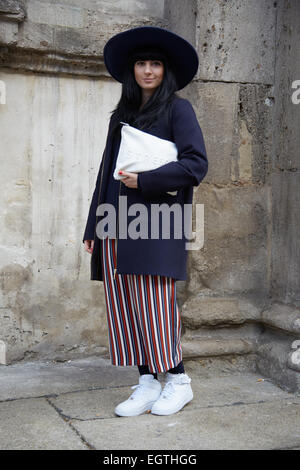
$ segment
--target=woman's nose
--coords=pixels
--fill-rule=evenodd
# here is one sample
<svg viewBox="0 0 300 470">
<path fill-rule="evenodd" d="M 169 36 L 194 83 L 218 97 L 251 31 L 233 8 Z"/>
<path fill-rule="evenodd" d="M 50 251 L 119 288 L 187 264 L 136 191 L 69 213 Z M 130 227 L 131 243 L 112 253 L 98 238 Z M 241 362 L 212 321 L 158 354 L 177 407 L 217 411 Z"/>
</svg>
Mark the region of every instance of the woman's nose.
<svg viewBox="0 0 300 470">
<path fill-rule="evenodd" d="M 145 73 L 151 73 L 152 71 L 151 66 L 148 62 L 147 64 L 146 62 Z"/>
</svg>

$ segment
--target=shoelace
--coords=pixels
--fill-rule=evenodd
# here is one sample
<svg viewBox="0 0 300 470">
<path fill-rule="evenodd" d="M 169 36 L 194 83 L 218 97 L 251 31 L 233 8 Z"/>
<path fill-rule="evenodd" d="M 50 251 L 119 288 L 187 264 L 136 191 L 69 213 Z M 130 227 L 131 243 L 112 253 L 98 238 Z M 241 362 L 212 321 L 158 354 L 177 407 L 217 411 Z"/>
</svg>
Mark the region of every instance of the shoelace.
<svg viewBox="0 0 300 470">
<path fill-rule="evenodd" d="M 166 398 L 170 398 L 176 390 L 174 384 L 187 384 L 191 382 L 191 379 L 188 377 L 182 377 L 180 378 L 178 377 L 175 383 L 171 381 L 167 382 L 161 395 L 162 397 Z"/>
<path fill-rule="evenodd" d="M 164 398 L 168 398 L 172 396 L 175 391 L 175 388 L 173 383 L 168 381 L 164 388 L 161 395 Z"/>
<path fill-rule="evenodd" d="M 132 389 L 136 389 L 131 396 L 130 399 L 138 398 L 142 393 L 144 393 L 143 387 L 145 387 L 145 384 L 137 384 L 139 385 L 135 385 L 130 388 Z"/>
</svg>

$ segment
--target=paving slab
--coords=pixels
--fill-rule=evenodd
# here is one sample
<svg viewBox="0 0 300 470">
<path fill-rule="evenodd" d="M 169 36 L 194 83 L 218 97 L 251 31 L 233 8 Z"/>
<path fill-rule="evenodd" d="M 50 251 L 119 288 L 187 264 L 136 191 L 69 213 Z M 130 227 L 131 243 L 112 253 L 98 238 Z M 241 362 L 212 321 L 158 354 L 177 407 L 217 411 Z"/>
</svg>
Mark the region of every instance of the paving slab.
<svg viewBox="0 0 300 470">
<path fill-rule="evenodd" d="M 107 388 L 115 386 L 129 386 L 137 383 L 139 375 L 137 366 L 130 366 L 122 367 L 112 366 L 109 359 L 97 356 L 61 362 L 51 361 L 22 361 L 8 366 L 0 365 L 0 401 L 15 398 L 37 397 L 90 389 Z M 237 360 L 220 360 L 216 359 L 205 361 L 187 361 L 185 365 L 193 376 L 204 378 L 219 375 L 242 374 L 246 371 L 244 365 L 239 365 Z M 164 379 L 164 374 L 158 374 L 160 378 Z"/>
<path fill-rule="evenodd" d="M 300 398 L 295 398 L 288 401 L 277 400 L 269 402 L 241 405 L 223 406 L 207 408 L 199 408 L 196 413 L 189 404 L 182 410 L 175 415 L 167 416 L 159 416 L 148 414 L 135 417 L 124 417 L 83 421 L 72 421 L 73 425 L 94 448 L 106 450 L 126 449 L 181 450 L 269 450 L 299 447 L 300 443 Z"/>
<path fill-rule="evenodd" d="M 67 424 L 46 399 L 25 399 L 8 401 L 0 403 L 0 414 L 1 418 L 0 435 L 0 450 L 6 450 L 84 450 L 89 448 L 81 439 L 75 431 Z"/>
<path fill-rule="evenodd" d="M 0 367 L 0 449 L 101 449 L 105 450 L 128 449 L 188 450 L 195 449 L 300 449 L 300 396 L 280 389 L 269 379 L 252 370 L 245 371 L 245 364 L 234 360 L 186 361 L 185 369 L 192 379 L 194 398 L 182 411 L 170 416 L 158 416 L 147 414 L 130 418 L 119 418 L 114 413 L 114 407 L 132 393 L 131 386 L 137 384 L 139 375 L 136 367 L 113 367 L 108 358 L 90 357 L 69 362 L 38 361 L 24 362 Z M 159 374 L 159 379 L 164 386 L 165 374 Z"/>
<path fill-rule="evenodd" d="M 0 401 L 10 398 L 21 398 L 57 394 L 75 390 L 86 390 L 90 388 L 105 388 L 116 385 L 129 385 L 135 383 L 138 376 L 138 371 L 137 367 L 120 367 L 112 366 L 109 360 L 97 357 L 91 357 L 67 362 L 42 361 L 44 362 L 35 361 L 18 363 L 7 366 L 0 366 Z"/>
<path fill-rule="evenodd" d="M 191 384 L 193 389 L 194 397 L 188 406 L 191 409 L 206 408 L 216 406 L 230 406 L 238 404 L 243 404 L 286 399 L 294 395 L 280 389 L 268 381 L 255 374 L 250 374 L 241 376 L 236 375 L 208 378 L 204 380 L 196 377 L 190 373 L 192 380 Z M 103 418 L 111 418 L 116 417 L 114 410 L 115 406 L 122 401 L 127 399 L 133 391 L 130 386 L 124 386 L 105 389 L 82 392 L 66 393 L 54 398 L 49 398 L 50 401 L 66 418 L 83 420 Z M 159 378 L 163 388 L 165 382 L 164 378 Z"/>
</svg>

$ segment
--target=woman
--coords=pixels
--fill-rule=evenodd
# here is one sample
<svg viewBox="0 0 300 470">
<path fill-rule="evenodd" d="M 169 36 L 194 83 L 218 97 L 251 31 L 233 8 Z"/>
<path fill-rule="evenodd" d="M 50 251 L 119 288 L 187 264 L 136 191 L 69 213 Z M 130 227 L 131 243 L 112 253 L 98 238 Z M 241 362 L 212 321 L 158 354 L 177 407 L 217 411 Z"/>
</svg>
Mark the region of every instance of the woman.
<svg viewBox="0 0 300 470">
<path fill-rule="evenodd" d="M 207 173 L 208 166 L 203 136 L 193 108 L 189 101 L 178 96 L 174 93 L 188 84 L 194 76 L 198 67 L 198 56 L 192 45 L 178 35 L 162 28 L 146 26 L 133 29 L 117 34 L 108 41 L 104 49 L 104 60 L 109 73 L 122 84 L 122 94 L 116 109 L 112 111 L 106 143 L 90 208 L 83 240 L 87 252 L 91 253 L 91 279 L 104 281 L 111 361 L 114 366 L 137 365 L 140 374 L 139 383 L 130 397 L 115 408 L 117 416 L 135 416 L 150 410 L 152 414 L 166 415 L 178 412 L 193 398 L 190 378 L 185 372 L 182 360 L 181 337 L 181 321 L 176 299 L 176 279 L 186 280 L 186 232 L 179 237 L 174 235 L 174 219 L 169 214 L 170 236 L 166 239 L 161 232 L 166 214 L 158 222 L 153 220 L 151 208 L 162 204 L 169 209 L 175 203 L 184 210 L 184 204 L 192 204 L 193 186 L 198 186 Z M 113 178 L 121 137 L 121 129 L 124 122 L 152 135 L 175 143 L 178 151 L 178 160 L 165 164 L 154 170 L 137 173 L 122 171 L 120 181 Z M 116 236 L 99 236 L 97 214 L 100 224 L 104 202 L 116 209 L 117 221 Z M 130 237 L 128 229 L 135 219 L 130 211 L 130 207 L 138 203 L 144 205 L 147 215 L 139 223 L 148 229 L 147 236 Z M 126 236 L 121 235 L 119 224 L 125 212 L 122 197 L 126 199 L 128 214 L 125 222 Z M 163 391 L 157 377 L 159 372 L 166 372 L 166 383 Z M 158 236 L 149 236 L 153 227 L 158 228 Z"/>
</svg>

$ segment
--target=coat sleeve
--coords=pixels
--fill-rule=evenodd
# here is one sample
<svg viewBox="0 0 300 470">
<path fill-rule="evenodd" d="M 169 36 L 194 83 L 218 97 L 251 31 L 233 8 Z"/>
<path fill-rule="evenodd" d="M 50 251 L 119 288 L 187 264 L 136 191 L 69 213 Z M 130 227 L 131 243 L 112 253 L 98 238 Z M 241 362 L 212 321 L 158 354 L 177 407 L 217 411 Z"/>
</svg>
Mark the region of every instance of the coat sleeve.
<svg viewBox="0 0 300 470">
<path fill-rule="evenodd" d="M 90 206 L 84 234 L 82 242 L 84 243 L 85 240 L 93 240 L 94 238 L 94 233 L 96 222 L 96 214 L 100 184 L 100 178 L 104 160 L 103 158 L 105 150 L 104 148 L 104 150 L 100 166 L 92 199 Z"/>
<path fill-rule="evenodd" d="M 154 170 L 143 172 L 138 174 L 138 184 L 144 196 L 161 194 L 170 191 L 178 190 L 188 186 L 198 186 L 205 176 L 208 170 L 208 164 L 205 145 L 201 129 L 194 110 L 190 102 L 186 99 L 181 98 L 173 103 L 171 118 L 172 131 L 175 143 L 178 150 L 178 161 L 168 163 Z"/>
</svg>

